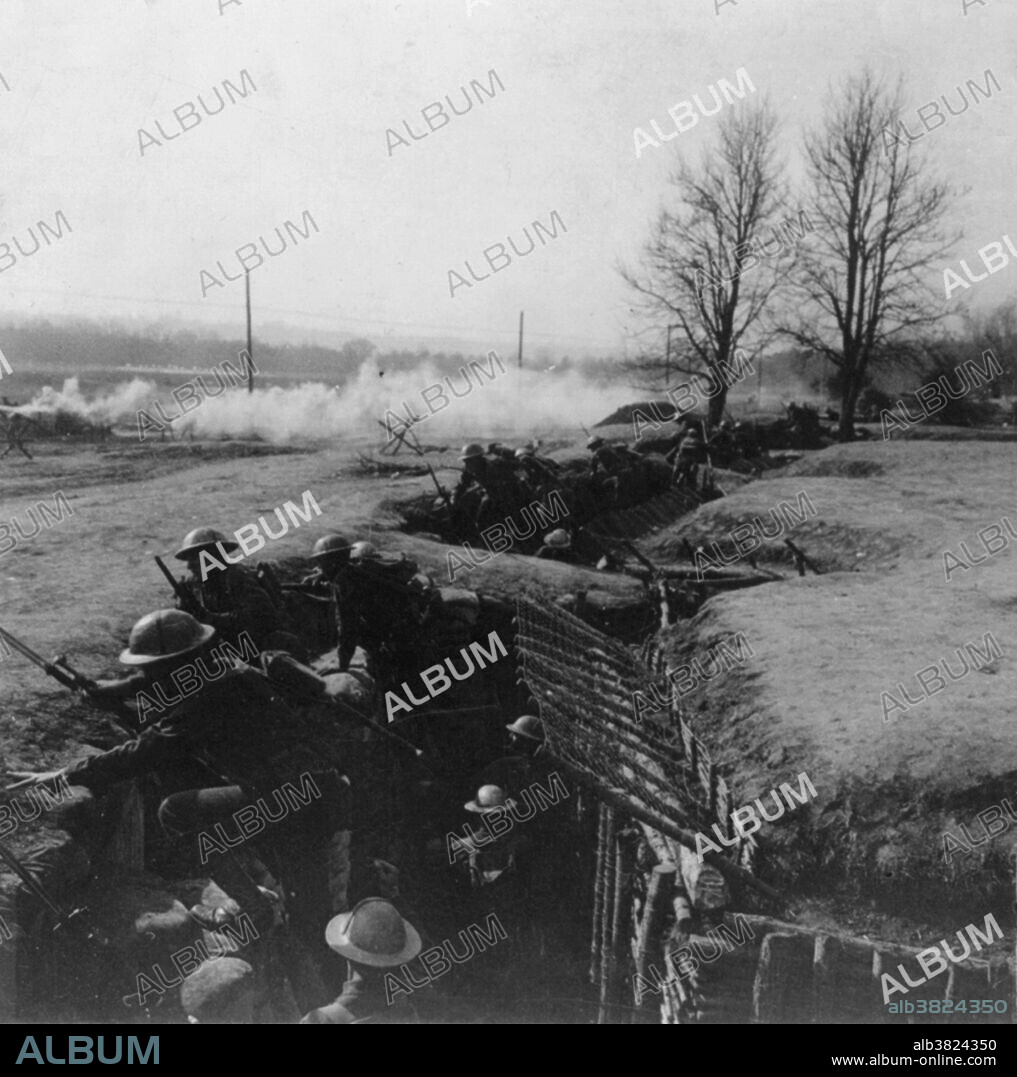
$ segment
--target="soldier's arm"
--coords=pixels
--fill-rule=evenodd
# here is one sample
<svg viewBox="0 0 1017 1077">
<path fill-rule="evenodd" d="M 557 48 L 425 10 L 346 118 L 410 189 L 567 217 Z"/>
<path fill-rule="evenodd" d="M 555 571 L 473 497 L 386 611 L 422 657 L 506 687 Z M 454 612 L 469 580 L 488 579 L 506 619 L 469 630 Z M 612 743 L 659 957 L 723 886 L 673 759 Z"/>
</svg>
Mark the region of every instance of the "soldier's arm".
<svg viewBox="0 0 1017 1077">
<path fill-rule="evenodd" d="M 267 591 L 253 576 L 241 576 L 242 583 L 237 598 L 237 610 L 244 627 L 248 627 L 255 637 L 267 635 L 280 628 L 289 628 L 288 617 L 276 607 Z"/>
<path fill-rule="evenodd" d="M 214 627 L 220 635 L 232 636 L 240 633 L 245 626 L 239 611 L 232 611 L 220 613 L 212 613 L 204 610 L 199 618 L 201 623 Z"/>
<path fill-rule="evenodd" d="M 135 698 L 138 692 L 146 686 L 147 680 L 139 671 L 122 678 L 96 681 L 93 686 L 86 689 L 87 696 L 98 706 L 105 709 L 117 710 L 124 701 Z"/>
<path fill-rule="evenodd" d="M 100 754 L 74 763 L 65 770 L 70 784 L 84 786 L 95 791 L 100 791 L 117 782 L 142 775 L 171 760 L 177 759 L 186 746 L 186 741 L 179 723 L 169 716 L 144 731 L 135 739 Z"/>
<path fill-rule="evenodd" d="M 359 618 L 356 607 L 349 602 L 344 603 L 337 603 L 337 611 L 336 618 L 339 643 L 337 647 L 337 654 L 340 672 L 345 672 L 348 668 L 358 643 L 358 632 Z"/>
<path fill-rule="evenodd" d="M 336 649 L 340 672 L 346 672 L 358 643 L 359 606 L 358 587 L 352 574 L 353 570 L 347 570 L 334 585 L 334 607 L 338 644 Z"/>
</svg>

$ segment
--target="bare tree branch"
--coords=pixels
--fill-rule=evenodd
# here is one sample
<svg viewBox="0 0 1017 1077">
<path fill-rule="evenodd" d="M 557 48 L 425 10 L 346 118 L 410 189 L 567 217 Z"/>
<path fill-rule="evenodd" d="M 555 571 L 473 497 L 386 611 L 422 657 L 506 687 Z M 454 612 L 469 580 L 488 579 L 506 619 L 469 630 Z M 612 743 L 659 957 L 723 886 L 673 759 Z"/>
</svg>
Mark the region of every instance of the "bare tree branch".
<svg viewBox="0 0 1017 1077">
<path fill-rule="evenodd" d="M 780 334 L 832 361 L 843 372 L 840 429 L 841 438 L 851 438 L 857 397 L 866 383 L 870 363 L 891 357 L 896 343 L 914 330 L 927 328 L 944 316 L 923 280 L 923 273 L 946 255 L 958 237 L 944 237 L 941 226 L 949 200 L 957 193 L 943 183 L 924 178 L 925 163 L 900 141 L 889 146 L 883 133 L 903 110 L 900 82 L 889 88 L 868 71 L 850 78 L 835 94 L 822 127 L 806 135 L 805 153 L 815 212 L 821 223 L 819 241 L 803 251 L 795 269 L 793 314 L 781 320 Z"/>
<path fill-rule="evenodd" d="M 676 370 L 691 374 L 709 374 L 719 391 L 710 401 L 710 422 L 720 421 L 728 388 L 723 376 L 738 348 L 751 338 L 757 346 L 764 310 L 783 285 L 789 260 L 772 257 L 785 249 L 786 232 L 780 231 L 778 215 L 786 203 L 783 175 L 776 148 L 777 123 L 768 106 L 764 105 L 728 112 L 718 121 L 716 145 L 708 150 L 695 168 L 683 162 L 668 179 L 678 201 L 674 210 L 662 209 L 646 243 L 638 269 L 620 266 L 617 270 L 635 294 L 639 311 L 647 318 L 676 327 Z M 646 354 L 634 364 L 649 374 L 668 373 L 671 361 Z M 766 250 L 776 239 L 777 251 Z M 768 225 L 772 239 L 762 234 Z"/>
</svg>

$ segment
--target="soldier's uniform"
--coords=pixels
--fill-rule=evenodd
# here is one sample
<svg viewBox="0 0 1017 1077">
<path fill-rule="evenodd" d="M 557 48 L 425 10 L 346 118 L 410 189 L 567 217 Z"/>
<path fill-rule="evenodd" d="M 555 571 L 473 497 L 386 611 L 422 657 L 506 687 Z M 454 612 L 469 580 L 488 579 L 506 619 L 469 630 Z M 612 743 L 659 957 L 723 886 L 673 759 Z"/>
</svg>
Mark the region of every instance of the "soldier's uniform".
<svg viewBox="0 0 1017 1077">
<path fill-rule="evenodd" d="M 383 973 L 354 970 L 344 984 L 342 992 L 332 1003 L 311 1011 L 301 1019 L 301 1024 L 419 1024 L 420 1020 L 414 1007 L 401 993 L 389 1003 Z"/>
<path fill-rule="evenodd" d="M 641 501 L 646 497 L 647 488 L 643 458 L 625 447 L 607 445 L 601 437 L 592 437 L 586 445 L 592 454 L 590 475 L 615 506 Z"/>
<path fill-rule="evenodd" d="M 685 482 L 694 487 L 696 483 L 698 469 L 699 465 L 706 462 L 706 448 L 699 428 L 691 425 L 680 443 L 675 460 L 675 480 L 679 483 Z"/>
<path fill-rule="evenodd" d="M 480 531 L 493 524 L 502 522 L 522 505 L 522 489 L 514 467 L 514 456 L 511 461 L 500 456 L 487 457 L 479 444 L 466 445 L 461 458 L 465 465 L 460 480 L 452 494 L 452 504 L 466 522 Z"/>
<path fill-rule="evenodd" d="M 344 536 L 334 532 L 317 539 L 310 556 L 315 565 L 313 572 L 302 578 L 297 593 L 304 606 L 303 621 L 312 621 L 308 629 L 323 646 L 336 646 L 340 640 L 339 602 L 340 594 L 348 585 L 350 557 L 354 545 Z M 340 668 L 344 672 L 353 653 L 352 648 Z M 294 596 L 291 592 L 289 601 L 294 602 Z"/>
<path fill-rule="evenodd" d="M 547 458 L 537 456 L 531 447 L 520 448 L 515 453 L 517 468 L 522 477 L 525 487 L 538 498 L 543 498 L 555 489 L 560 489 L 560 474 L 557 464 Z"/>
<path fill-rule="evenodd" d="M 335 581 L 339 640 L 338 655 L 340 670 L 346 670 L 358 645 L 368 656 L 369 673 L 384 684 L 397 684 L 419 672 L 416 656 L 422 650 L 421 627 L 437 597 L 437 593 L 428 577 L 420 573 L 416 562 L 406 558 L 395 561 L 383 561 L 370 543 L 356 543 L 350 565 Z"/>
<path fill-rule="evenodd" d="M 277 636 L 278 632 L 292 633 L 292 625 L 287 614 L 276 606 L 258 580 L 252 570 L 242 565 L 228 565 L 225 570 L 210 572 L 204 582 L 199 575 L 189 575 L 182 583 L 194 597 L 195 604 L 203 608 L 201 621 L 210 625 L 226 638 L 232 640 L 246 630 L 260 650 L 270 649 L 282 642 Z"/>
<path fill-rule="evenodd" d="M 120 656 L 123 664 L 142 668 L 150 689 L 187 660 L 201 676 L 202 686 L 131 741 L 67 767 L 67 781 L 100 793 L 120 781 L 158 771 L 164 788 L 177 790 L 161 802 L 158 817 L 169 834 L 196 836 L 194 851 L 207 859 L 209 874 L 240 906 L 263 921 L 272 909 L 232 853 L 218 845 L 237 845 L 245 838 L 232 814 L 255 805 L 270 822 L 255 833 L 259 849 L 273 849 L 283 866 L 280 876 L 294 888 L 293 923 L 298 932 L 317 941 L 316 925 L 332 910 L 327 865 L 339 871 L 337 851 L 336 833 L 349 829 L 349 782 L 334 771 L 324 770 L 319 752 L 307 736 L 297 715 L 259 674 L 243 663 L 224 671 L 204 650 L 215 632 L 181 611 L 165 610 L 146 616 L 133 627 L 129 647 Z M 286 786 L 299 785 L 298 810 L 288 813 Z M 218 822 L 229 840 L 208 841 Z M 319 794 L 315 799 L 303 776 L 309 776 Z"/>
<path fill-rule="evenodd" d="M 210 625 L 231 642 L 247 631 L 259 650 L 281 649 L 298 652 L 303 649 L 294 633 L 293 625 L 284 607 L 276 604 L 257 578 L 253 570 L 242 564 L 225 564 L 225 569 L 207 566 L 202 580 L 201 557 L 202 550 L 222 564 L 222 552 L 217 546 L 229 553 L 239 548 L 236 544 L 210 528 L 197 528 L 185 536 L 182 547 L 174 556 L 187 564 L 189 572 L 181 584 L 191 598 L 190 604 L 178 602 L 178 606 L 194 614 L 202 623 Z"/>
</svg>

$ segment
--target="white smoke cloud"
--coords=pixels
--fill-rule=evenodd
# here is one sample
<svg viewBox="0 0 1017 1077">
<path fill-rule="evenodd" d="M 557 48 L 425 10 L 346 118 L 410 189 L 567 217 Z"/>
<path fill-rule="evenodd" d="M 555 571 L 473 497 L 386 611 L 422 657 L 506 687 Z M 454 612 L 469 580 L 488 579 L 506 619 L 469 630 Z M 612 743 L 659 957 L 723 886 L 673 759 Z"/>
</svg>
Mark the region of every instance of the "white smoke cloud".
<svg viewBox="0 0 1017 1077">
<path fill-rule="evenodd" d="M 62 388 L 57 390 L 47 385 L 38 393 L 25 410 L 38 411 L 51 414 L 60 411 L 69 412 L 91 421 L 104 423 L 135 422 L 138 408 L 150 406 L 158 391 L 156 383 L 138 378 L 118 385 L 111 391 L 99 394 L 89 399 L 80 390 L 78 377 L 64 379 Z"/>
<path fill-rule="evenodd" d="M 88 419 L 138 428 L 138 414 L 143 408 L 153 423 L 145 421 L 146 437 L 158 436 L 158 401 L 174 435 L 254 437 L 281 444 L 356 434 L 386 438 L 380 423 L 387 422 L 394 433 L 403 428 L 399 421 L 411 413 L 425 420 L 413 428 L 423 443 L 465 435 L 524 436 L 554 429 L 579 434 L 635 395 L 631 389 L 594 387 L 578 373 L 500 367 L 485 360 L 481 372 L 465 366 L 448 378 L 429 362 L 411 371 L 380 371 L 375 363 L 363 363 L 355 379 L 343 389 L 312 381 L 292 387 L 269 386 L 249 394 L 242 386 L 231 386 L 213 398 L 200 391 L 201 405 L 183 414 L 170 389 L 136 378 L 90 399 L 80 392 L 77 378 L 66 379 L 60 392 L 47 385 L 31 404 L 44 411 L 63 409 Z M 421 394 L 432 386 L 440 386 L 444 399 L 434 388 L 427 394 L 437 412 L 432 414 Z M 203 373 L 203 382 L 208 388 L 219 389 L 215 373 Z"/>
</svg>

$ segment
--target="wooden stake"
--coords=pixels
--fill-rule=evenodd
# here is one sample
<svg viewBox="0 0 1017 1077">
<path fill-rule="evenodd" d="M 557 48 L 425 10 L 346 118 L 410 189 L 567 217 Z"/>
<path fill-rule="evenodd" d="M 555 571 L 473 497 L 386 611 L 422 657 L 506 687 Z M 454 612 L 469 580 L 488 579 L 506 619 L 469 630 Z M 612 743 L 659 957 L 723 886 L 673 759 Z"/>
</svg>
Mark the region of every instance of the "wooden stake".
<svg viewBox="0 0 1017 1077">
<path fill-rule="evenodd" d="M 254 371 L 253 367 L 252 334 L 251 302 L 250 295 L 250 276 L 249 271 L 245 270 L 246 321 L 246 343 L 248 359 L 248 392 L 253 394 L 253 377 Z"/>
</svg>

